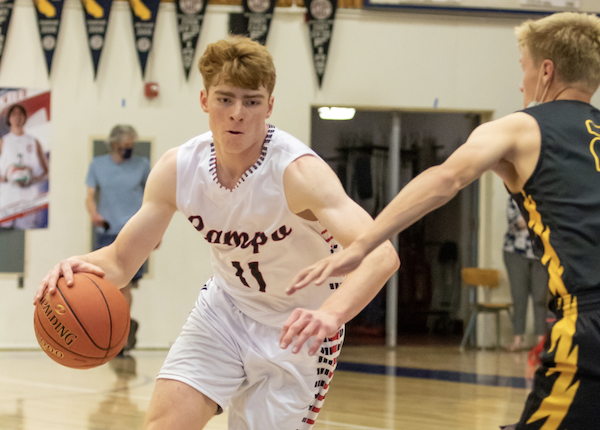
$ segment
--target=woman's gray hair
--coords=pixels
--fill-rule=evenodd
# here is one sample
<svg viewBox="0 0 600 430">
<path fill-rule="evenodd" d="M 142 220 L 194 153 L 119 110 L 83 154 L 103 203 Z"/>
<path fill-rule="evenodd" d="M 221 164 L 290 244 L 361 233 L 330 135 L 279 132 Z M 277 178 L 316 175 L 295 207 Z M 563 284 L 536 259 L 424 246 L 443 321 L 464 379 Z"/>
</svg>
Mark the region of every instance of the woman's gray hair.
<svg viewBox="0 0 600 430">
<path fill-rule="evenodd" d="M 124 140 L 128 138 L 132 138 L 135 140 L 137 139 L 138 135 L 135 129 L 130 125 L 115 125 L 110 132 L 108 144 L 112 150 L 113 144 L 117 144 Z"/>
</svg>

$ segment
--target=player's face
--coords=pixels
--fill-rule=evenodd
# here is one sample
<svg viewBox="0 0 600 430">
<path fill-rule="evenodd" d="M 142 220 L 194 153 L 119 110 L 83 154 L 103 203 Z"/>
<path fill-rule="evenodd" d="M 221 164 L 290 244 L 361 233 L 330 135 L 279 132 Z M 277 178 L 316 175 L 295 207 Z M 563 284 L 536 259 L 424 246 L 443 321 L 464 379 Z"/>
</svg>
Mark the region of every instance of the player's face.
<svg viewBox="0 0 600 430">
<path fill-rule="evenodd" d="M 536 66 L 531 56 L 527 47 L 521 47 L 521 56 L 520 61 L 523 72 L 523 80 L 520 89 L 523 94 L 524 107 L 526 107 L 533 101 L 541 101 L 536 99 L 537 98 L 541 97 L 542 89 L 538 87 L 540 80 L 540 73 L 541 65 Z M 539 95 L 535 93 L 539 91 Z"/>
<path fill-rule="evenodd" d="M 9 122 L 11 126 L 18 127 L 23 127 L 26 121 L 26 116 L 21 109 L 17 108 L 15 108 L 11 113 L 9 117 Z"/>
<path fill-rule="evenodd" d="M 265 121 L 270 117 L 273 107 L 273 98 L 264 87 L 254 90 L 224 84 L 220 84 L 201 91 L 201 103 L 203 111 L 209 114 L 209 125 L 214 137 L 215 144 L 222 151 L 234 154 L 243 154 L 246 150 L 262 146 L 266 133 Z"/>
</svg>

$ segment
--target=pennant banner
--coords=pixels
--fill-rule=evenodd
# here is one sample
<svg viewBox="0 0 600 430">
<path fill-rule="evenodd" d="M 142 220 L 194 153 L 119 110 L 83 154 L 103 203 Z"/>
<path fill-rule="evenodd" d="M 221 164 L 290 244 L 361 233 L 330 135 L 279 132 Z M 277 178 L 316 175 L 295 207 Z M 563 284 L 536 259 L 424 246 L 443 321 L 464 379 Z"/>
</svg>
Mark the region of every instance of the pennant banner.
<svg viewBox="0 0 600 430">
<path fill-rule="evenodd" d="M 105 37 L 110 11 L 112 4 L 112 0 L 82 0 L 85 16 L 88 39 L 88 43 L 92 58 L 94 69 L 94 79 L 96 79 L 99 61 L 102 50 L 104 46 Z"/>
<path fill-rule="evenodd" d="M 144 79 L 147 60 L 152 47 L 155 26 L 160 0 L 129 0 L 132 12 L 134 30 L 136 46 L 141 67 L 142 75 Z"/>
<path fill-rule="evenodd" d="M 14 0 L 5 0 L 0 3 L 0 62 L 4 48 L 6 38 L 14 4 Z"/>
<path fill-rule="evenodd" d="M 332 34 L 334 19 L 337 7 L 337 0 L 307 0 L 307 18 L 310 36 L 313 49 L 313 61 L 318 80 L 319 87 L 321 87 L 326 65 L 328 52 Z"/>
<path fill-rule="evenodd" d="M 246 34 L 253 40 L 265 45 L 277 0 L 242 0 L 242 5 L 244 9 L 244 15 L 247 20 L 247 29 Z"/>
<path fill-rule="evenodd" d="M 64 0 L 33 0 L 36 8 L 38 24 L 42 47 L 45 53 L 48 75 L 50 76 L 52 60 L 56 45 L 59 31 Z"/>
<path fill-rule="evenodd" d="M 177 20 L 181 51 L 185 75 L 187 80 L 193 63 L 197 44 L 208 0 L 176 0 Z"/>
</svg>

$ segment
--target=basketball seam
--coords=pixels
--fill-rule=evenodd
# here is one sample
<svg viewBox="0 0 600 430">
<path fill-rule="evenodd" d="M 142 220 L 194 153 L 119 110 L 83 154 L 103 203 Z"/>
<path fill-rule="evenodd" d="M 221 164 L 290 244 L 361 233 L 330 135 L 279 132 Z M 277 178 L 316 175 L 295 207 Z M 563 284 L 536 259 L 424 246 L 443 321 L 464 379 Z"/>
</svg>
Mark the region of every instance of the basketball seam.
<svg viewBox="0 0 600 430">
<path fill-rule="evenodd" d="M 110 345 L 111 345 L 110 341 L 112 340 L 112 317 L 110 318 L 111 322 L 111 327 L 110 325 L 111 332 L 110 334 L 108 348 L 104 348 L 98 345 L 90 335 L 83 324 L 81 322 L 66 298 L 57 284 L 57 290 L 61 295 L 65 303 L 69 308 L 73 315 L 88 338 L 92 343 L 95 347 L 102 351 L 105 351 L 105 359 L 107 354 L 107 351 L 111 349 Z M 106 300 L 103 294 L 102 296 L 106 303 Z M 99 287 L 95 283 L 94 284 L 98 289 Z M 110 315 L 110 309 L 109 311 L 109 317 Z M 107 308 L 108 310 L 108 303 Z"/>
<path fill-rule="evenodd" d="M 102 290 L 96 283 L 94 280 L 84 274 L 81 275 L 85 277 L 88 279 L 95 285 L 102 296 L 102 297 L 105 302 L 106 306 L 109 316 L 110 327 L 109 328 L 109 344 L 108 342 L 109 347 L 105 352 L 105 357 L 103 358 L 106 358 L 108 354 L 108 351 L 112 349 L 113 322 L 111 310 L 104 294 Z"/>
</svg>

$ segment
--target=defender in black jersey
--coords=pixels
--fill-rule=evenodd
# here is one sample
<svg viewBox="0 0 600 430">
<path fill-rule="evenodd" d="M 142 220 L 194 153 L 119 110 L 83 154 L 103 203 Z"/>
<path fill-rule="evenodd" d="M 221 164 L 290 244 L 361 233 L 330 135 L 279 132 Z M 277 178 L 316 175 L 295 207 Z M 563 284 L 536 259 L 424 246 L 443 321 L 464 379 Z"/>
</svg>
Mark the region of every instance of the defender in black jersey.
<svg viewBox="0 0 600 430">
<path fill-rule="evenodd" d="M 518 424 L 506 428 L 521 430 L 584 430 L 600 428 L 600 409 L 597 398 L 600 392 L 600 111 L 589 104 L 600 83 L 600 18 L 594 15 L 571 13 L 560 13 L 535 21 L 527 21 L 516 29 L 524 75 L 521 88 L 526 109 L 478 127 L 463 145 L 442 164 L 428 169 L 409 183 L 377 218 L 374 225 L 344 251 L 314 264 L 298 274 L 288 290 L 290 294 L 314 281 L 318 285 L 329 276 L 348 273 L 358 266 L 364 257 L 380 243 L 403 230 L 429 212 L 446 203 L 460 190 L 489 170 L 498 174 L 520 206 L 535 239 L 540 256 L 549 273 L 549 288 L 553 296 L 551 307 L 557 316 L 541 358 L 543 363 L 535 375 L 534 386 Z"/>
</svg>

